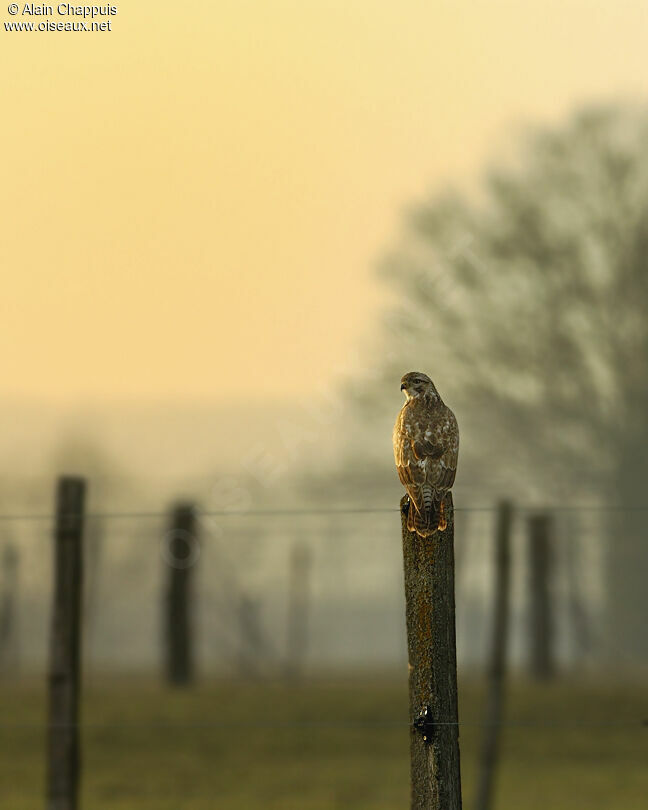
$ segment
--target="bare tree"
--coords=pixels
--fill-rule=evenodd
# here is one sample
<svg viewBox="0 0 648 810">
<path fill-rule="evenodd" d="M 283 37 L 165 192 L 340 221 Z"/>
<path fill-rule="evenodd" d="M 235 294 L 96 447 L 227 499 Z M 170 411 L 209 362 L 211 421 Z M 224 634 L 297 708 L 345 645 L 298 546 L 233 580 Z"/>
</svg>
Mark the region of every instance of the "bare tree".
<svg viewBox="0 0 648 810">
<path fill-rule="evenodd" d="M 390 315 L 383 371 L 361 387 L 357 399 L 366 412 L 378 414 L 377 401 L 389 401 L 384 386 L 412 367 L 430 371 L 447 393 L 462 427 L 462 470 L 479 483 L 522 497 L 540 494 L 563 501 L 595 497 L 623 508 L 601 515 L 610 536 L 606 568 L 609 602 L 610 641 L 617 657 L 648 659 L 648 629 L 643 618 L 648 612 L 648 543 L 642 514 L 631 508 L 644 504 L 643 483 L 648 473 L 648 318 L 648 113 L 643 108 L 609 107 L 580 110 L 561 128 L 529 131 L 520 153 L 486 175 L 480 194 L 444 194 L 412 209 L 400 245 L 385 259 L 381 271 L 397 291 L 401 302 Z"/>
</svg>

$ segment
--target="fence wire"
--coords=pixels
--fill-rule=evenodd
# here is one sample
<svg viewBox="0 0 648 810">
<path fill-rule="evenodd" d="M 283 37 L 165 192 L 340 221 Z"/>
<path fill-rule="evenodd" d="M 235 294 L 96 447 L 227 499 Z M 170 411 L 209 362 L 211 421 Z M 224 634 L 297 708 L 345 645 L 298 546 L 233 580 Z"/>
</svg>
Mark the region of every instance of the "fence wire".
<svg viewBox="0 0 648 810">
<path fill-rule="evenodd" d="M 240 510 L 213 510 L 196 508 L 196 514 L 200 517 L 261 517 L 314 516 L 367 514 L 398 514 L 400 510 L 396 507 L 344 507 L 342 508 L 307 508 Z M 562 504 L 558 505 L 515 506 L 515 513 L 523 515 L 528 515 L 543 512 L 557 513 L 566 512 L 580 512 L 585 513 L 614 512 L 648 512 L 648 505 L 588 504 L 577 504 L 571 505 Z M 132 511 L 98 512 L 91 511 L 83 513 L 86 519 L 167 519 L 170 511 L 166 511 Z M 76 518 L 76 515 L 60 515 L 49 513 L 8 513 L 0 514 L 0 521 L 13 522 L 27 521 L 44 522 L 52 522 L 59 517 L 63 519 Z M 493 513 L 497 511 L 497 504 L 472 506 L 454 506 L 454 513 Z"/>
</svg>

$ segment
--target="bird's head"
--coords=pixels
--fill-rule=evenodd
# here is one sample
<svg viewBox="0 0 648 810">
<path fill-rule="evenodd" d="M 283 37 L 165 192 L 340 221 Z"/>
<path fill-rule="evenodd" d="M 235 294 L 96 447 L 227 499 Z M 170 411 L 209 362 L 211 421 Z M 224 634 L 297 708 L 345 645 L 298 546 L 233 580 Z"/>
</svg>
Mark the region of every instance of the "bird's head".
<svg viewBox="0 0 648 810">
<path fill-rule="evenodd" d="M 401 378 L 401 389 L 404 393 L 407 400 L 424 395 L 426 395 L 434 399 L 438 399 L 438 394 L 432 380 L 425 374 L 421 372 L 409 372 Z"/>
</svg>

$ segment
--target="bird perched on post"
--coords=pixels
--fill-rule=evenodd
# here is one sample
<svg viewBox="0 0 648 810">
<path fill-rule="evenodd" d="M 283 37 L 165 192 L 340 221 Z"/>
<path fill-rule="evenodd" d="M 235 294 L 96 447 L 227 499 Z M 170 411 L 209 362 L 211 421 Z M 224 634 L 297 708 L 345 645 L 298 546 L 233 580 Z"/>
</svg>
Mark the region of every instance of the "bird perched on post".
<svg viewBox="0 0 648 810">
<path fill-rule="evenodd" d="M 458 456 L 459 434 L 457 422 L 453 413 L 443 402 L 430 378 L 421 372 L 409 372 L 402 377 L 401 384 L 406 400 L 397 418 L 393 433 L 394 456 L 399 477 L 411 501 L 407 519 L 407 528 L 423 537 L 428 537 L 446 528 L 443 502 L 446 494 L 454 484 Z"/>
</svg>

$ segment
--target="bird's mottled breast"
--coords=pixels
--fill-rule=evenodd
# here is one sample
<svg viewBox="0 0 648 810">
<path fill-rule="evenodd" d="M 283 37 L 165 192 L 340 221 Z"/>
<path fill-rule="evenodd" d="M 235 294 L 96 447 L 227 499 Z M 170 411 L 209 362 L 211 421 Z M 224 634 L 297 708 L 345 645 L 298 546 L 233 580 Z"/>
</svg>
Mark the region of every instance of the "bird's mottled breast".
<svg viewBox="0 0 648 810">
<path fill-rule="evenodd" d="M 393 433 L 393 442 L 395 459 L 397 466 L 400 466 L 417 462 L 412 451 L 411 442 L 418 432 L 418 419 L 415 406 L 417 401 L 411 400 L 404 404 L 397 417 Z"/>
</svg>

